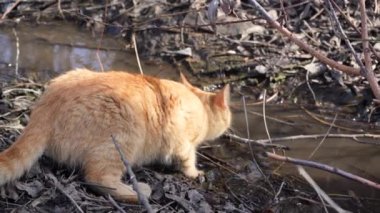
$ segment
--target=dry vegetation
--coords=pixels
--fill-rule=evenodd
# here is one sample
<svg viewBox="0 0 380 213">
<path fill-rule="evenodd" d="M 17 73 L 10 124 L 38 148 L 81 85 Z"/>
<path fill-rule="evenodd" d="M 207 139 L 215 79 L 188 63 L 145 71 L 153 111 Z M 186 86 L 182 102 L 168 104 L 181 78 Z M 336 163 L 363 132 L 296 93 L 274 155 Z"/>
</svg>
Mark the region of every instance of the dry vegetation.
<svg viewBox="0 0 380 213">
<path fill-rule="evenodd" d="M 231 82 L 237 95 L 246 97 L 249 101 L 284 103 L 296 103 L 316 113 L 323 113 L 329 119 L 319 119 L 338 130 L 346 127 L 335 125 L 335 112 L 340 112 L 339 118 L 353 119 L 363 125 L 370 124 L 376 131 L 379 118 L 378 100 L 380 96 L 377 79 L 380 57 L 379 31 L 380 27 L 380 7 L 376 0 L 364 1 L 321 1 L 317 0 L 291 1 L 216 1 L 147 0 L 141 1 L 88 1 L 44 0 L 28 1 L 18 0 L 0 3 L 1 27 L 13 27 L 19 22 L 43 23 L 61 19 L 75 22 L 91 31 L 95 38 L 101 38 L 106 33 L 126 39 L 138 50 L 140 57 L 151 60 L 164 60 L 194 75 L 202 85 L 219 85 Z M 191 181 L 178 174 L 158 168 L 139 168 L 135 170 L 138 179 L 149 183 L 153 189 L 153 194 L 149 201 L 154 210 L 165 212 L 210 212 L 214 211 L 237 212 L 259 212 L 263 211 L 284 212 L 318 212 L 334 209 L 341 212 L 342 208 L 355 212 L 376 212 L 380 201 L 352 196 L 336 196 L 338 204 L 333 203 L 303 174 L 312 187 L 299 179 L 279 176 L 255 161 L 238 169 L 201 151 L 201 164 L 206 166 L 208 171 L 204 180 Z M 25 177 L 0 190 L 0 208 L 7 212 L 89 212 L 144 211 L 144 206 L 118 203 L 107 197 L 99 197 L 88 191 L 79 173 L 52 163 L 49 159 L 43 158 Z M 7 148 L 21 132 L 28 120 L 31 105 L 43 91 L 43 85 L 18 78 L 17 82 L 2 83 L 0 106 L 0 150 Z M 258 155 L 273 148 L 284 149 L 281 145 L 269 145 L 264 141 L 254 141 L 230 135 L 228 139 L 252 143 Z M 326 165 L 286 158 L 268 152 L 266 157 L 326 169 Z M 380 188 L 377 184 L 345 172 L 346 177 L 358 180 L 365 184 Z M 360 137 L 377 137 L 369 134 L 361 134 Z M 329 168 L 334 172 L 340 172 L 333 168 Z M 258 172 L 261 167 L 265 172 Z"/>
</svg>

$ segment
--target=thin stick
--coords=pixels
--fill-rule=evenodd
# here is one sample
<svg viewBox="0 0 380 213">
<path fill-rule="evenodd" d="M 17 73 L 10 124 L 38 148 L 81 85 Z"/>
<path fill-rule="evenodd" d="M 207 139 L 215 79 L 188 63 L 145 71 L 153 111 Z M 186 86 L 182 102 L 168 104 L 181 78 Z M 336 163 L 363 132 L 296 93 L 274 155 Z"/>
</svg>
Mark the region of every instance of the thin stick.
<svg viewBox="0 0 380 213">
<path fill-rule="evenodd" d="M 84 212 L 74 199 L 65 191 L 64 190 L 64 189 L 61 183 L 60 183 L 55 175 L 51 173 L 48 173 L 47 176 L 54 182 L 54 186 L 64 195 L 65 195 L 76 208 L 80 213 L 84 213 Z"/>
<path fill-rule="evenodd" d="M 309 76 L 310 70 L 307 70 L 306 77 L 306 82 L 309 89 L 312 95 L 315 102 L 316 105 L 317 103 L 317 101 L 315 93 L 310 84 L 309 80 Z"/>
<path fill-rule="evenodd" d="M 17 0 L 12 6 L 7 8 L 7 9 L 4 13 L 1 18 L 1 20 L 5 19 L 8 14 L 19 4 L 21 0 Z"/>
<path fill-rule="evenodd" d="M 14 35 L 16 39 L 16 56 L 15 69 L 15 73 L 17 79 L 19 76 L 19 61 L 20 51 L 20 47 L 19 38 L 16 30 L 15 29 L 14 27 L 12 30 Z"/>
<path fill-rule="evenodd" d="M 272 144 L 271 137 L 268 127 L 266 117 L 266 106 L 265 108 L 266 104 L 265 105 L 266 101 L 266 89 L 264 89 L 263 100 L 263 118 L 265 130 L 270 144 L 271 142 Z M 274 153 L 274 150 L 273 151 Z"/>
<path fill-rule="evenodd" d="M 366 77 L 376 98 L 376 99 L 380 99 L 380 88 L 378 84 L 378 80 L 373 71 L 372 66 L 372 61 L 370 55 L 369 42 L 368 35 L 367 22 L 367 18 L 365 2 L 364 0 L 359 0 L 360 9 L 361 15 L 361 25 L 363 49 L 365 66 L 366 68 Z"/>
<path fill-rule="evenodd" d="M 203 158 L 207 160 L 215 165 L 220 167 L 220 168 L 224 169 L 232 174 L 233 174 L 245 181 L 248 182 L 246 178 L 242 175 L 236 172 L 229 168 L 224 166 L 208 157 L 199 152 L 197 152 L 197 156 L 198 155 Z"/>
<path fill-rule="evenodd" d="M 311 159 L 314 155 L 319 149 L 326 139 L 328 135 L 329 135 L 332 128 L 336 120 L 338 114 L 335 114 L 335 115 L 334 119 L 329 127 L 329 128 L 326 133 L 325 135 L 314 150 L 312 152 L 309 156 L 308 159 Z"/>
<path fill-rule="evenodd" d="M 132 39 L 134 47 L 136 58 L 138 64 L 139 70 L 142 76 L 144 74 L 143 71 L 140 60 L 139 56 L 138 49 L 135 37 L 135 33 L 132 33 Z"/>
<path fill-rule="evenodd" d="M 305 170 L 303 167 L 299 166 L 297 166 L 298 171 L 300 174 L 300 175 L 304 177 L 307 182 L 311 185 L 318 194 L 321 197 L 333 208 L 339 213 L 345 213 L 350 211 L 348 211 L 343 209 L 328 196 L 317 184 Z M 326 208 L 325 205 L 324 207 Z M 326 212 L 328 212 L 327 210 Z"/>
<path fill-rule="evenodd" d="M 123 208 L 118 205 L 116 201 L 111 197 L 113 196 L 108 195 L 108 199 L 115 208 L 122 213 L 126 213 L 126 212 Z"/>
<path fill-rule="evenodd" d="M 81 208 L 71 196 L 63 190 L 62 186 L 59 185 L 61 184 L 57 182 L 56 184 L 58 190 L 65 195 L 76 208 L 80 213 L 84 213 L 84 212 Z"/>
<path fill-rule="evenodd" d="M 264 139 L 267 141 L 263 142 L 259 142 L 256 140 L 244 138 L 234 134 L 228 133 L 223 134 L 228 137 L 237 141 L 245 143 L 249 143 L 260 146 L 264 147 L 282 149 L 288 150 L 290 148 L 284 145 L 278 144 L 270 144 L 268 143 L 268 139 Z"/>
<path fill-rule="evenodd" d="M 292 126 L 296 125 L 294 123 L 288 122 L 284 120 L 279 119 L 274 117 L 272 117 L 268 115 L 266 115 L 266 119 L 269 120 L 280 123 Z M 263 117 L 263 114 L 261 113 L 256 112 L 251 110 L 247 110 L 248 113 L 251 114 L 261 117 Z M 239 103 L 235 103 L 230 107 L 236 110 L 241 110 L 240 104 Z M 246 106 L 251 106 L 251 104 L 249 103 L 247 103 Z M 260 105 L 263 103 L 261 100 Z"/>
<path fill-rule="evenodd" d="M 314 168 L 329 172 L 333 174 L 337 174 L 338 175 L 346 178 L 363 184 L 380 190 L 380 184 L 361 177 L 345 171 L 338 168 L 334 167 L 324 164 L 318 162 L 300 159 L 278 155 L 270 152 L 266 152 L 267 156 L 272 159 L 284 162 L 293 163 L 293 164 L 305 166 Z"/>
<path fill-rule="evenodd" d="M 61 0 L 58 0 L 57 6 L 58 8 L 58 10 L 62 18 L 65 19 L 65 17 L 61 7 Z"/>
<path fill-rule="evenodd" d="M 380 135 L 374 134 L 370 134 L 366 133 L 364 134 L 328 134 L 326 137 L 326 134 L 321 134 L 301 135 L 297 135 L 281 137 L 273 138 L 272 137 L 271 141 L 287 141 L 291 140 L 310 139 L 316 139 L 325 137 L 330 138 L 350 138 L 356 141 L 357 141 L 357 138 L 369 138 L 376 139 L 380 138 Z M 249 143 L 253 143 L 264 144 L 269 142 L 269 140 L 267 139 L 263 139 L 251 140 L 245 139 L 245 142 Z M 380 143 L 379 143 L 374 142 L 369 144 L 380 145 Z"/>
<path fill-rule="evenodd" d="M 268 179 L 268 178 L 262 170 L 255 158 L 253 151 L 253 150 L 250 143 L 249 144 L 250 151 L 251 153 L 252 161 L 256 164 L 259 171 L 261 173 L 265 180 L 271 188 L 274 192 L 275 191 L 273 186 L 269 180 Z M 248 119 L 247 110 L 246 105 L 245 98 L 243 95 L 243 102 L 245 117 L 246 127 L 248 139 L 250 138 L 250 131 Z M 265 102 L 266 90 L 264 90 L 264 98 L 263 103 L 265 106 Z M 264 110 L 264 123 L 266 119 L 265 118 L 265 107 Z M 268 137 L 270 140 L 270 136 L 268 131 Z"/>
<path fill-rule="evenodd" d="M 141 202 L 147 211 L 149 213 L 153 213 L 153 210 L 148 200 L 144 194 L 140 191 L 136 177 L 130 165 L 124 155 L 118 143 L 114 137 L 115 136 L 111 135 L 112 141 L 114 143 L 115 147 L 119 153 L 120 156 L 122 161 L 123 161 L 124 165 L 127 169 L 128 174 L 130 175 L 130 179 L 132 182 L 133 188 L 137 193 L 139 201 Z"/>
<path fill-rule="evenodd" d="M 248 118 L 247 113 L 246 103 L 245 100 L 245 96 L 243 96 L 242 99 L 244 112 L 245 118 L 246 128 L 247 138 L 250 139 L 250 131 Z M 254 159 L 254 155 L 253 150 L 251 144 L 249 144 L 249 147 L 252 159 Z"/>
<path fill-rule="evenodd" d="M 336 69 L 346 73 L 349 74 L 355 75 L 359 75 L 360 74 L 360 70 L 359 69 L 340 64 L 335 61 L 328 58 L 327 57 L 311 47 L 304 42 L 300 40 L 291 32 L 287 29 L 285 28 L 276 21 L 271 18 L 271 17 L 259 3 L 255 0 L 249 0 L 250 3 L 262 14 L 264 18 L 271 26 L 275 28 L 282 34 L 286 36 L 293 42 L 296 44 L 305 51 L 309 53 L 320 60 L 322 62 Z"/>
<path fill-rule="evenodd" d="M 344 18 L 347 22 L 357 33 L 361 34 L 360 30 L 356 26 L 347 15 L 346 15 L 335 1 L 332 1 L 333 6 L 337 9 L 341 16 L 344 17 Z M 374 55 L 376 56 L 379 61 L 380 59 L 380 53 L 376 52 L 372 45 L 370 43 L 370 46 L 369 46 Z M 375 3 L 377 2 L 376 0 Z"/>
<path fill-rule="evenodd" d="M 345 130 L 355 132 L 364 132 L 364 130 L 355 128 L 357 129 L 342 126 L 334 124 L 331 124 L 331 123 L 320 118 L 317 116 L 321 116 L 320 115 L 313 113 L 302 106 L 301 105 L 301 109 L 302 109 L 311 117 L 317 121 L 323 124 L 328 125 L 328 126 L 333 125 L 333 127 L 334 127 Z"/>
<path fill-rule="evenodd" d="M 331 0 L 325 0 L 325 1 L 328 6 L 330 10 L 337 29 L 342 38 L 344 39 L 346 44 L 349 48 L 355 59 L 360 68 L 360 74 L 367 79 L 371 87 L 371 89 L 377 99 L 380 99 L 380 88 L 377 82 L 379 82 L 378 81 L 374 74 L 372 70 L 372 68 L 368 69 L 366 69 L 366 68 L 352 46 L 341 25 L 338 19 L 334 9 L 331 3 Z M 366 15 L 365 11 L 361 13 L 362 19 L 362 28 L 364 23 L 366 28 Z M 365 40 L 364 42 L 363 40 L 363 47 L 367 48 L 363 50 L 366 52 L 370 51 L 369 50 L 368 47 L 368 43 L 365 47 L 364 45 Z M 363 7 L 362 5 L 361 7 L 361 11 L 362 11 Z M 363 15 L 365 19 L 363 23 Z M 368 36 L 367 34 L 367 39 L 366 41 L 368 42 Z M 363 35 L 363 31 L 361 36 L 366 36 L 364 35 Z M 368 34 L 367 31 L 365 32 L 364 33 Z M 363 30 L 361 31 L 366 30 L 366 29 L 361 29 Z M 365 10 L 365 6 L 364 9 Z"/>
<path fill-rule="evenodd" d="M 102 45 L 103 38 L 104 36 L 104 32 L 105 30 L 103 29 L 100 36 L 100 40 L 97 43 L 96 55 L 101 71 L 103 72 L 105 71 L 104 68 L 100 55 L 100 48 Z M 106 23 L 107 19 L 106 21 L 107 15 L 106 17 L 107 11 L 107 1 L 105 1 L 104 18 L 104 23 Z"/>
</svg>

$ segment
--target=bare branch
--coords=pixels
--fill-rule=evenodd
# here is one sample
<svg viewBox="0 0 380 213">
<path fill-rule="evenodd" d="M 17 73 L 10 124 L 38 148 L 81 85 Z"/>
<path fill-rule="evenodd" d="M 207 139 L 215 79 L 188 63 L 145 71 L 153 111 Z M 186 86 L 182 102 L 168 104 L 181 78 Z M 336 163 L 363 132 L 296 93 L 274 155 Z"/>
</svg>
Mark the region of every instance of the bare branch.
<svg viewBox="0 0 380 213">
<path fill-rule="evenodd" d="M 260 4 L 255 0 L 249 0 L 250 3 L 262 14 L 264 18 L 269 24 L 275 28 L 281 33 L 286 36 L 292 41 L 305 51 L 309 53 L 320 60 L 322 62 L 336 69 L 351 75 L 357 75 L 361 74 L 359 69 L 340 64 L 333 60 L 328 58 L 327 57 L 311 47 L 309 45 L 295 37 L 291 32 L 282 26 L 276 21 L 271 18 L 270 16 Z"/>
<path fill-rule="evenodd" d="M 149 213 L 153 213 L 153 210 L 148 200 L 144 194 L 143 194 L 139 188 L 138 183 L 138 182 L 136 179 L 136 177 L 130 165 L 124 155 L 118 143 L 112 134 L 111 139 L 112 137 L 112 142 L 114 143 L 115 147 L 119 153 L 124 165 L 127 169 L 127 171 L 131 178 L 130 178 L 132 182 L 133 188 L 137 193 L 139 201 L 141 202 L 147 211 Z"/>
<path fill-rule="evenodd" d="M 269 142 L 268 140 L 264 142 L 263 142 L 256 140 L 249 139 L 243 138 L 237 135 L 229 133 L 225 133 L 225 137 L 226 136 L 239 142 L 247 143 L 251 143 L 251 144 L 267 148 L 271 148 L 282 149 L 289 150 L 289 148 L 287 146 L 279 144 L 271 144 L 267 143 Z"/>
<path fill-rule="evenodd" d="M 380 189 L 380 184 L 361 177 L 345 171 L 338 168 L 334 167 L 324 164 L 318 162 L 300 159 L 293 158 L 279 155 L 271 153 L 272 152 L 266 152 L 267 156 L 272 159 L 284 162 L 293 163 L 293 164 L 305 166 L 314 168 L 329 172 L 333 174 L 337 174 L 338 175 L 346 178 L 363 184 L 377 189 Z"/>
<path fill-rule="evenodd" d="M 357 138 L 367 138 L 376 139 L 380 138 L 380 135 L 374 134 L 370 134 L 364 133 L 366 134 L 327 134 L 329 135 L 324 134 L 320 134 L 302 135 L 287 136 L 283 137 L 273 138 L 271 140 L 272 142 L 277 141 L 287 141 L 291 140 L 310 139 L 315 139 L 327 137 L 328 138 L 350 138 L 356 141 L 357 141 Z M 243 138 L 245 142 L 269 145 L 270 144 L 265 144 L 269 142 L 269 139 L 268 139 L 248 140 Z M 380 145 L 380 143 L 374 142 L 373 143 L 369 142 L 365 142 L 365 143 Z M 364 142 L 360 142 L 360 143 L 364 143 Z"/>
<path fill-rule="evenodd" d="M 307 182 L 311 185 L 318 194 L 321 197 L 333 208 L 339 213 L 345 213 L 350 211 L 348 211 L 343 209 L 328 196 L 317 184 L 305 170 L 303 167 L 299 166 L 297 166 L 297 168 L 301 176 L 303 176 Z"/>
<path fill-rule="evenodd" d="M 108 195 L 108 199 L 115 208 L 122 213 L 126 213 L 126 212 L 123 208 L 118 205 L 116 201 L 111 197 L 113 196 Z"/>
<path fill-rule="evenodd" d="M 356 61 L 360 68 L 360 74 L 367 79 L 376 98 L 376 99 L 380 99 L 380 88 L 377 82 L 378 82 L 372 70 L 370 59 L 371 58 L 368 58 L 369 62 L 367 60 L 366 63 L 368 62 L 367 69 L 364 65 L 352 46 L 351 43 L 343 30 L 343 29 L 338 19 L 334 9 L 331 3 L 331 0 L 325 0 L 326 4 L 327 4 L 332 15 L 332 17 L 338 31 L 338 32 L 345 41 L 346 45 L 348 46 Z M 366 36 L 366 40 L 363 40 L 363 43 L 364 53 L 368 52 L 367 53 L 367 57 L 369 57 L 368 36 L 368 34 L 366 26 L 366 15 L 365 11 L 361 14 L 362 16 L 362 31 L 362 38 Z M 368 69 L 368 66 L 370 66 L 370 69 Z M 363 20 L 363 15 L 364 17 L 364 23 Z M 362 10 L 363 6 L 361 6 Z M 367 43 L 365 46 L 365 42 Z"/>
<path fill-rule="evenodd" d="M 371 58 L 369 53 L 370 51 L 369 47 L 367 23 L 367 18 L 365 5 L 365 1 L 363 0 L 359 0 L 361 16 L 361 27 L 362 35 L 363 49 L 365 65 L 366 70 L 365 71 L 366 77 L 376 98 L 376 99 L 380 99 L 380 88 L 378 84 L 378 80 L 375 75 L 372 69 L 372 63 Z"/>
<path fill-rule="evenodd" d="M 1 20 L 5 19 L 8 14 L 15 8 L 16 8 L 18 4 L 19 4 L 21 0 L 17 0 L 12 6 L 8 7 L 6 11 L 5 11 L 0 20 Z"/>
<path fill-rule="evenodd" d="M 346 15 L 335 1 L 332 1 L 333 6 L 337 9 L 340 14 L 346 21 L 356 32 L 360 34 L 361 33 L 359 29 L 358 30 L 358 26 L 357 28 L 354 23 L 352 23 L 351 19 Z M 374 55 L 375 55 L 378 60 L 380 60 L 380 55 L 379 53 L 375 51 L 374 47 L 370 44 L 369 43 L 369 47 Z M 375 2 L 377 2 L 376 0 Z"/>
</svg>

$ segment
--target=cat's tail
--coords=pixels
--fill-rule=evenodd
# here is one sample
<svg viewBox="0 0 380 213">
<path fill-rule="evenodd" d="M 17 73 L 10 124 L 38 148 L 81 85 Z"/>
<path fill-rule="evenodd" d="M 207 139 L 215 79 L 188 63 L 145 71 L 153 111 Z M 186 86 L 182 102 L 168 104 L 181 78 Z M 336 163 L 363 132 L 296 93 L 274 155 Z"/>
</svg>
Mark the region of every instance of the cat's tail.
<svg viewBox="0 0 380 213">
<path fill-rule="evenodd" d="M 7 183 L 16 179 L 22 176 L 26 171 L 30 169 L 35 162 L 42 156 L 47 145 L 48 137 L 47 133 L 41 128 L 37 128 L 30 125 L 25 128 L 24 132 L 15 143 L 12 144 L 9 148 L 4 151 L 0 153 L 0 185 Z"/>
</svg>

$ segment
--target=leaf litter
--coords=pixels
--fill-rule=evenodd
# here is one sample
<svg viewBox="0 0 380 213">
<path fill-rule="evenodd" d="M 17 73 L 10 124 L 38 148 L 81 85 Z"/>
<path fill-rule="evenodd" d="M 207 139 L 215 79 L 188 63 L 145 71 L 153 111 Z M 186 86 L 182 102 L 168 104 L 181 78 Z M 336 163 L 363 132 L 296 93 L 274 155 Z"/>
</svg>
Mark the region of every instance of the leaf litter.
<svg viewBox="0 0 380 213">
<path fill-rule="evenodd" d="M 147 182 L 152 187 L 153 191 L 150 201 L 154 209 L 163 212 L 244 212 L 269 210 L 282 203 L 273 201 L 273 193 L 265 190 L 266 181 L 259 177 L 254 179 L 250 178 L 248 183 L 245 179 L 243 187 L 241 177 L 236 176 L 213 164 L 200 160 L 200 164 L 208 167 L 204 180 L 190 180 L 177 172 L 157 166 L 142 168 L 134 168 L 136 174 L 139 181 Z M 106 198 L 93 193 L 86 185 L 77 169 L 68 168 L 62 165 L 55 164 L 49 157 L 42 157 L 22 178 L 2 187 L 0 193 L 0 208 L 4 212 L 78 212 L 78 207 L 85 212 L 116 212 L 115 206 Z M 44 85 L 30 82 L 10 83 L 2 88 L 0 120 L 2 125 L 0 129 L 0 149 L 4 150 L 14 142 L 28 121 L 28 117 L 34 102 L 44 90 Z M 141 212 L 144 208 L 138 205 L 119 203 L 120 206 L 129 212 Z M 316 195 L 298 191 L 290 188 L 287 194 L 291 194 L 295 197 L 300 196 L 315 199 Z M 276 187 L 275 183 L 283 178 L 277 176 L 269 177 L 272 186 Z M 303 202 L 306 207 L 320 209 L 321 206 Z M 252 171 L 242 168 L 240 174 L 244 176 L 245 172 L 249 176 Z M 300 202 L 298 198 L 293 198 L 295 202 Z M 127 176 L 124 181 L 128 181 Z"/>
<path fill-rule="evenodd" d="M 130 1 L 115 0 L 108 5 L 100 1 L 96 4 L 77 1 L 59 1 L 66 18 L 73 20 L 90 29 L 94 34 L 105 29 L 109 33 L 123 37 L 128 41 L 132 31 L 136 32 L 139 51 L 145 58 L 161 58 L 187 68 L 201 82 L 206 85 L 216 85 L 232 82 L 239 93 L 253 100 L 260 100 L 262 88 L 269 88 L 269 95 L 279 94 L 277 101 L 281 103 L 284 99 L 303 105 L 316 105 L 306 84 L 306 71 L 310 74 L 310 84 L 315 92 L 319 107 L 340 107 L 356 119 L 375 122 L 379 119 L 378 108 L 374 108 L 371 104 L 372 95 L 367 91 L 368 85 L 360 78 L 346 75 L 320 65 L 310 54 L 300 51 L 299 47 L 282 38 L 275 30 L 267 28 L 265 22 L 257 17 L 257 12 L 243 2 L 237 1 L 222 1 L 221 7 L 215 12 L 216 2 L 208 6 L 205 1 L 157 1 L 145 0 L 135 5 Z M 255 172 L 252 165 L 242 166 L 225 169 L 218 164 L 214 164 L 201 158 L 200 164 L 207 166 L 206 181 L 190 180 L 177 173 L 170 173 L 157 167 L 137 168 L 136 173 L 139 180 L 149 183 L 154 191 L 150 200 L 155 210 L 163 212 L 259 212 L 266 211 L 281 212 L 322 212 L 323 206 L 317 196 L 306 184 L 294 177 L 282 177 L 275 174 L 269 174 L 265 177 Z M 6 212 L 77 212 L 79 208 L 86 212 L 116 212 L 117 208 L 105 197 L 100 197 L 88 190 L 79 172 L 63 166 L 53 164 L 50 159 L 43 157 L 26 175 L 13 183 L 1 188 L 0 208 Z M 287 20 L 286 24 L 295 32 L 295 36 L 304 38 L 317 47 L 327 52 L 329 57 L 345 64 L 355 65 L 353 58 L 345 49 L 340 38 L 332 33 L 329 19 L 323 12 L 323 8 L 318 1 L 305 1 L 298 3 L 285 2 L 286 14 L 277 1 L 269 2 L 264 1 L 271 9 L 269 13 L 274 17 Z M 4 150 L 16 139 L 28 121 L 31 106 L 43 91 L 43 85 L 26 80 L 4 85 L 1 90 L 0 109 L 0 150 Z M 51 20 L 61 16 L 56 5 L 48 1 L 23 2 L 7 15 L 14 20 L 24 19 Z M 338 1 L 338 4 L 349 11 L 358 21 L 355 2 Z M 129 212 L 143 212 L 143 206 L 118 203 L 121 207 Z M 359 201 L 351 203 L 354 209 L 364 212 L 372 212 Z M 370 17 L 373 24 L 373 34 L 378 33 L 379 17 L 375 15 Z M 346 29 L 351 39 L 358 39 L 359 35 L 350 29 Z M 3 13 L 13 2 L 0 3 L 0 9 Z M 356 49 L 360 49 L 360 42 L 352 42 Z M 379 42 L 375 41 L 374 49 L 378 50 Z M 108 14 L 104 13 L 104 8 L 108 8 Z M 370 6 L 375 1 L 369 1 Z"/>
</svg>

